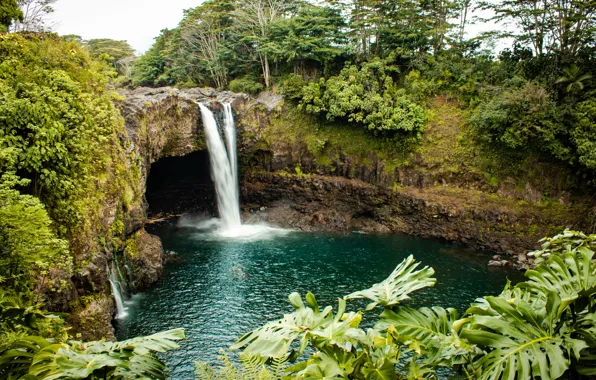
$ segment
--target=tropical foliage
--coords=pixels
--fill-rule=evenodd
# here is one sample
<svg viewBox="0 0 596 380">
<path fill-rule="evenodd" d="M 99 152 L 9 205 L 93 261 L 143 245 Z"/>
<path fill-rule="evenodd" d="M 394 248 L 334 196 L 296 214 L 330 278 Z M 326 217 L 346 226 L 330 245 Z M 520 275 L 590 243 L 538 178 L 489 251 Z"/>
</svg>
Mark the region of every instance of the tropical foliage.
<svg viewBox="0 0 596 380">
<path fill-rule="evenodd" d="M 69 340 L 65 341 L 38 336 L 28 335 L 14 341 L 5 349 L 0 352 L 0 376 L 4 379 L 129 379 L 137 378 L 165 379 L 165 365 L 155 354 L 179 348 L 177 341 L 185 338 L 183 329 L 176 329 L 144 337 L 135 338 L 119 342 L 108 342 L 104 341 L 82 342 Z M 26 323 L 35 330 L 36 325 L 30 321 L 32 317 L 41 318 L 39 313 L 33 314 L 28 310 L 9 308 L 2 308 L 2 315 L 15 323 Z"/>
<path fill-rule="evenodd" d="M 321 308 L 313 294 L 309 292 L 304 299 L 294 292 L 289 299 L 295 311 L 242 336 L 231 348 L 243 350 L 253 364 L 266 379 L 273 373 L 262 367 L 263 363 L 275 363 L 277 372 L 280 360 L 287 362 L 284 376 L 309 379 L 357 379 L 434 378 L 438 370 L 445 367 L 462 373 L 466 378 L 489 379 L 559 379 L 565 374 L 594 375 L 596 368 L 594 357 L 596 326 L 594 296 L 596 292 L 596 263 L 594 259 L 596 236 L 569 231 L 559 235 L 545 240 L 541 250 L 532 253 L 540 265 L 526 272 L 527 280 L 515 285 L 508 284 L 499 296 L 487 296 L 476 300 L 461 317 L 455 309 L 436 307 L 414 309 L 404 304 L 415 291 L 434 285 L 433 270 L 427 267 L 420 269 L 412 257 L 406 258 L 386 280 L 367 289 L 338 299 L 338 306 Z M 367 312 L 374 310 L 381 305 L 382 311 L 373 327 L 365 329 L 359 326 Z M 364 297 L 372 302 L 364 310 L 348 311 L 348 301 Z M 224 357 L 225 364 L 220 373 L 236 373 L 239 378 L 253 379 L 258 377 L 245 376 Z M 201 363 L 198 368 L 199 378 L 210 378 L 217 370 Z"/>
<path fill-rule="evenodd" d="M 389 65 L 384 61 L 379 59 L 363 64 L 361 68 L 354 66 L 348 66 L 341 70 L 339 75 L 313 82 L 303 88 L 301 104 L 308 113 L 324 114 L 329 121 L 341 118 L 353 123 L 363 123 L 367 129 L 377 132 L 396 132 L 409 133 L 415 135 L 421 132 L 424 126 L 426 116 L 423 108 L 408 99 L 404 90 L 400 90 L 393 80 L 391 73 L 397 71 L 396 67 Z"/>
<path fill-rule="evenodd" d="M 53 35 L 0 34 L 0 168 L 0 238 L 2 245 L 0 252 L 0 282 L 5 292 L 33 305 L 45 301 L 44 295 L 65 290 L 65 281 L 73 271 L 73 261 L 69 252 L 70 237 L 89 220 L 85 216 L 92 211 L 89 206 L 95 192 L 90 190 L 97 185 L 93 178 L 106 168 L 111 159 L 105 148 L 105 143 L 118 143 L 116 132 L 120 126 L 120 117 L 112 101 L 117 97 L 106 87 L 113 73 L 105 63 L 92 60 L 84 49 L 75 42 L 66 42 Z"/>
<path fill-rule="evenodd" d="M 316 4 L 306 1 L 210 0 L 187 11 L 177 28 L 162 31 L 152 48 L 134 64 L 132 82 L 139 85 L 214 86 L 252 94 L 267 89 L 279 92 L 302 105 L 303 109 L 335 123 L 361 125 L 380 139 L 397 136 L 401 148 L 412 151 L 420 140 L 403 137 L 419 136 L 428 118 L 425 108 L 436 95 L 455 98 L 466 112 L 474 132 L 465 138 L 473 141 L 484 150 L 491 150 L 507 166 L 509 157 L 536 159 L 567 167 L 589 181 L 594 179 L 593 147 L 596 141 L 590 127 L 593 123 L 590 106 L 593 101 L 594 54 L 595 6 L 592 1 L 576 0 L 558 2 L 470 1 L 324 1 Z M 484 14 L 490 14 L 499 27 L 470 39 L 467 33 L 470 22 L 481 22 Z M 512 47 L 497 53 L 485 47 L 500 39 L 514 40 Z"/>
</svg>

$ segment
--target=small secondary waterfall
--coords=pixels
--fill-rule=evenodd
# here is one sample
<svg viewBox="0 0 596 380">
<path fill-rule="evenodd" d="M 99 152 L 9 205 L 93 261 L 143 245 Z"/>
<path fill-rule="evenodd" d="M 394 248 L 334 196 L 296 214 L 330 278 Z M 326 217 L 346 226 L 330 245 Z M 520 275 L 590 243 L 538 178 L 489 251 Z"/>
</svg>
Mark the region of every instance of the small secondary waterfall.
<svg viewBox="0 0 596 380">
<path fill-rule="evenodd" d="M 115 262 L 118 276 L 118 283 L 121 294 L 124 298 L 129 298 L 130 296 L 127 280 L 124 277 L 119 264 L 119 262 L 116 258 Z"/>
<path fill-rule="evenodd" d="M 226 145 L 224 143 L 214 116 L 212 112 L 203 104 L 199 104 L 206 137 L 207 146 L 209 151 L 212 176 L 215 186 L 217 202 L 221 221 L 224 228 L 229 230 L 241 225 L 238 191 L 238 176 L 236 167 L 237 163 L 236 152 L 236 132 L 234 124 L 231 106 L 225 105 L 224 133 L 226 136 Z"/>
<path fill-rule="evenodd" d="M 117 313 L 116 318 L 124 318 L 127 314 L 124 306 L 122 294 L 120 287 L 120 282 L 118 281 L 116 273 L 112 267 L 110 270 L 110 276 L 109 280 L 111 287 L 112 293 L 115 300 Z"/>
</svg>

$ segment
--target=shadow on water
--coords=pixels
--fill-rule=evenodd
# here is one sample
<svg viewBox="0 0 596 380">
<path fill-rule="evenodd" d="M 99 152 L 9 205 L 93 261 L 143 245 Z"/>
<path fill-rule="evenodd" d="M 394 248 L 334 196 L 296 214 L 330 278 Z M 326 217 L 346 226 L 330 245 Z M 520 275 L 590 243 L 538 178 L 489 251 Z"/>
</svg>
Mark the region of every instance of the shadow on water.
<svg viewBox="0 0 596 380">
<path fill-rule="evenodd" d="M 286 298 L 294 290 L 304 295 L 308 290 L 314 292 L 321 305 L 336 305 L 336 298 L 363 289 L 386 278 L 403 259 L 411 254 L 419 261 L 434 268 L 438 281 L 435 287 L 415 293 L 410 304 L 415 307 L 437 305 L 456 308 L 463 312 L 476 297 L 500 293 L 508 277 L 516 282 L 522 278 L 521 273 L 509 270 L 487 268 L 490 255 L 436 240 L 399 235 L 385 236 L 360 234 L 340 235 L 273 230 L 266 232 L 259 238 L 230 238 L 197 228 L 197 220 L 177 227 L 170 225 L 155 226 L 151 232 L 161 237 L 166 250 L 176 252 L 177 260 L 167 265 L 159 283 L 127 304 L 129 317 L 115 321 L 117 337 L 123 339 L 178 327 L 185 327 L 188 338 L 181 349 L 167 354 L 165 358 L 174 379 L 192 378 L 194 370 L 193 361 L 215 362 L 219 350 L 229 347 L 236 338 L 253 329 L 292 310 Z M 376 313 L 366 315 L 375 318 Z"/>
</svg>

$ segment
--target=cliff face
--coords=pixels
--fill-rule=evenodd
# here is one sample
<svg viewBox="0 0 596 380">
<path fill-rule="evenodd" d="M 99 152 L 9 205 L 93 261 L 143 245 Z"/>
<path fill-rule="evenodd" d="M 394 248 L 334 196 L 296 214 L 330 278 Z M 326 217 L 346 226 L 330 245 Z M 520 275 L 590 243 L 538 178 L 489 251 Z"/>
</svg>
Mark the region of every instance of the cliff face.
<svg viewBox="0 0 596 380">
<path fill-rule="evenodd" d="M 175 90 L 170 88 L 139 89 L 122 93 L 126 98 L 121 107 L 126 119 L 127 134 L 140 169 L 139 192 L 143 191 L 151 164 L 162 157 L 180 156 L 206 148 L 196 101 L 207 103 L 215 110 L 221 107 L 219 101 L 232 103 L 238 124 L 242 206 L 246 219 L 263 220 L 276 225 L 307 230 L 348 231 L 353 229 L 382 233 L 404 233 L 442 238 L 474 247 L 525 258 L 525 252 L 534 249 L 541 237 L 554 234 L 565 228 L 587 229 L 588 203 L 571 202 L 569 189 L 559 185 L 561 178 L 538 175 L 543 181 L 535 184 L 530 177 L 520 186 L 507 177 L 496 185 L 471 162 L 469 148 L 461 149 L 460 116 L 439 106 L 440 114 L 429 127 L 420 149 L 414 152 L 401 151 L 394 141 L 380 142 L 363 133 L 344 126 L 335 129 L 284 104 L 280 96 L 264 93 L 255 99 L 242 95 L 208 89 Z M 132 219 L 131 225 L 140 227 L 139 221 L 146 216 L 146 206 L 143 202 L 126 220 Z M 541 197 L 546 187 L 553 195 L 548 200 Z"/>
<path fill-rule="evenodd" d="M 525 252 L 536 248 L 538 239 L 560 232 L 564 227 L 589 230 L 588 216 L 592 205 L 581 197 L 574 200 L 563 176 L 549 175 L 541 165 L 533 167 L 534 176 L 520 179 L 504 178 L 496 181 L 481 170 L 482 153 L 463 143 L 460 115 L 440 104 L 437 118 L 429 125 L 417 150 L 408 151 L 397 142 L 373 138 L 365 131 L 348 126 L 326 124 L 297 110 L 295 106 L 284 104 L 280 96 L 265 92 L 255 99 L 243 95 L 204 89 L 181 90 L 166 88 L 140 88 L 120 91 L 123 98 L 118 105 L 125 120 L 112 172 L 100 185 L 106 193 L 87 234 L 76 237 L 72 243 L 80 269 L 71 281 L 73 291 L 55 300 L 57 304 L 78 303 L 69 322 L 88 339 L 113 338 L 110 322 L 114 307 L 109 288 L 109 265 L 119 265 L 132 291 L 145 289 L 158 279 L 162 273 L 163 251 L 160 240 L 144 230 L 148 219 L 146 192 L 151 165 L 166 157 L 189 157 L 189 153 L 206 150 L 197 102 L 208 103 L 214 111 L 221 109 L 221 102 L 231 103 L 236 114 L 241 174 L 241 199 L 244 218 L 249 221 L 265 221 L 275 225 L 313 231 L 321 230 L 340 232 L 359 230 L 374 233 L 402 233 L 442 238 L 474 247 L 507 254 L 522 267 L 527 265 Z M 202 165 L 210 165 L 203 157 Z"/>
<path fill-rule="evenodd" d="M 113 339 L 113 332 L 110 322 L 115 311 L 115 306 L 110 293 L 110 268 L 118 267 L 117 276 L 119 281 L 126 282 L 131 292 L 143 290 L 159 279 L 163 266 L 163 249 L 159 238 L 146 232 L 147 206 L 145 195 L 150 166 L 160 158 L 182 156 L 204 148 L 196 100 L 205 102 L 213 100 L 231 101 L 240 96 L 206 90 L 199 90 L 182 93 L 170 88 L 156 89 L 139 89 L 132 91 L 122 91 L 123 99 L 118 105 L 124 120 L 124 126 L 121 130 L 116 144 L 107 144 L 105 153 L 111 157 L 111 167 L 98 169 L 98 187 L 101 191 L 98 204 L 88 204 L 89 216 L 81 230 L 85 233 L 75 234 L 71 241 L 71 249 L 78 269 L 73 277 L 67 280 L 69 291 L 50 295 L 48 304 L 51 309 L 70 311 L 69 323 L 88 340 L 104 338 Z"/>
<path fill-rule="evenodd" d="M 504 175 L 498 179 L 494 173 L 507 173 L 507 170 L 493 170 L 498 161 L 483 155 L 481 148 L 474 145 L 468 135 L 457 107 L 438 99 L 433 120 L 428 126 L 417 147 L 409 151 L 399 145 L 400 141 L 375 139 L 363 131 L 354 129 L 349 126 L 324 123 L 280 102 L 269 110 L 245 104 L 237 109 L 241 136 L 240 154 L 244 176 L 242 192 L 246 217 L 265 221 L 282 226 L 311 230 L 348 231 L 352 229 L 385 233 L 402 233 L 441 238 L 478 248 L 509 255 L 516 265 L 526 267 L 526 252 L 537 248 L 540 238 L 558 233 L 567 228 L 590 230 L 589 215 L 593 211 L 591 201 L 583 194 L 572 195 L 573 186 L 569 186 L 569 174 L 550 164 L 535 162 L 524 163 L 527 173 L 516 178 Z"/>
</svg>

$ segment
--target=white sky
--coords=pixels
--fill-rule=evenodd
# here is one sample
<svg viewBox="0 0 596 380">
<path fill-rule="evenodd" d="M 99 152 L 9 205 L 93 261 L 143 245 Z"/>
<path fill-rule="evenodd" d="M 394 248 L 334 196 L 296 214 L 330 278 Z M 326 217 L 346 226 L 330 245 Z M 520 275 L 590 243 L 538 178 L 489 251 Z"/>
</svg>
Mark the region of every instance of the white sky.
<svg viewBox="0 0 596 380">
<path fill-rule="evenodd" d="M 154 40 L 162 29 L 176 27 L 183 16 L 183 10 L 201 5 L 202 0 L 64 0 L 58 0 L 55 4 L 55 11 L 51 16 L 52 30 L 61 35 L 68 34 L 78 34 L 84 39 L 103 38 L 109 38 L 117 40 L 127 40 L 134 49 L 141 53 L 145 51 L 153 44 Z"/>
<path fill-rule="evenodd" d="M 183 17 L 183 10 L 198 6 L 203 0 L 65 0 L 58 0 L 55 4 L 55 10 L 48 24 L 52 26 L 52 30 L 61 35 L 70 34 L 80 35 L 83 39 L 106 38 L 118 40 L 126 40 L 139 54 L 147 51 L 163 28 L 175 28 Z M 468 36 L 473 36 L 484 30 L 494 29 L 494 25 L 478 24 L 468 26 Z M 501 41 L 497 47 L 497 51 L 509 46 L 510 42 Z"/>
</svg>

